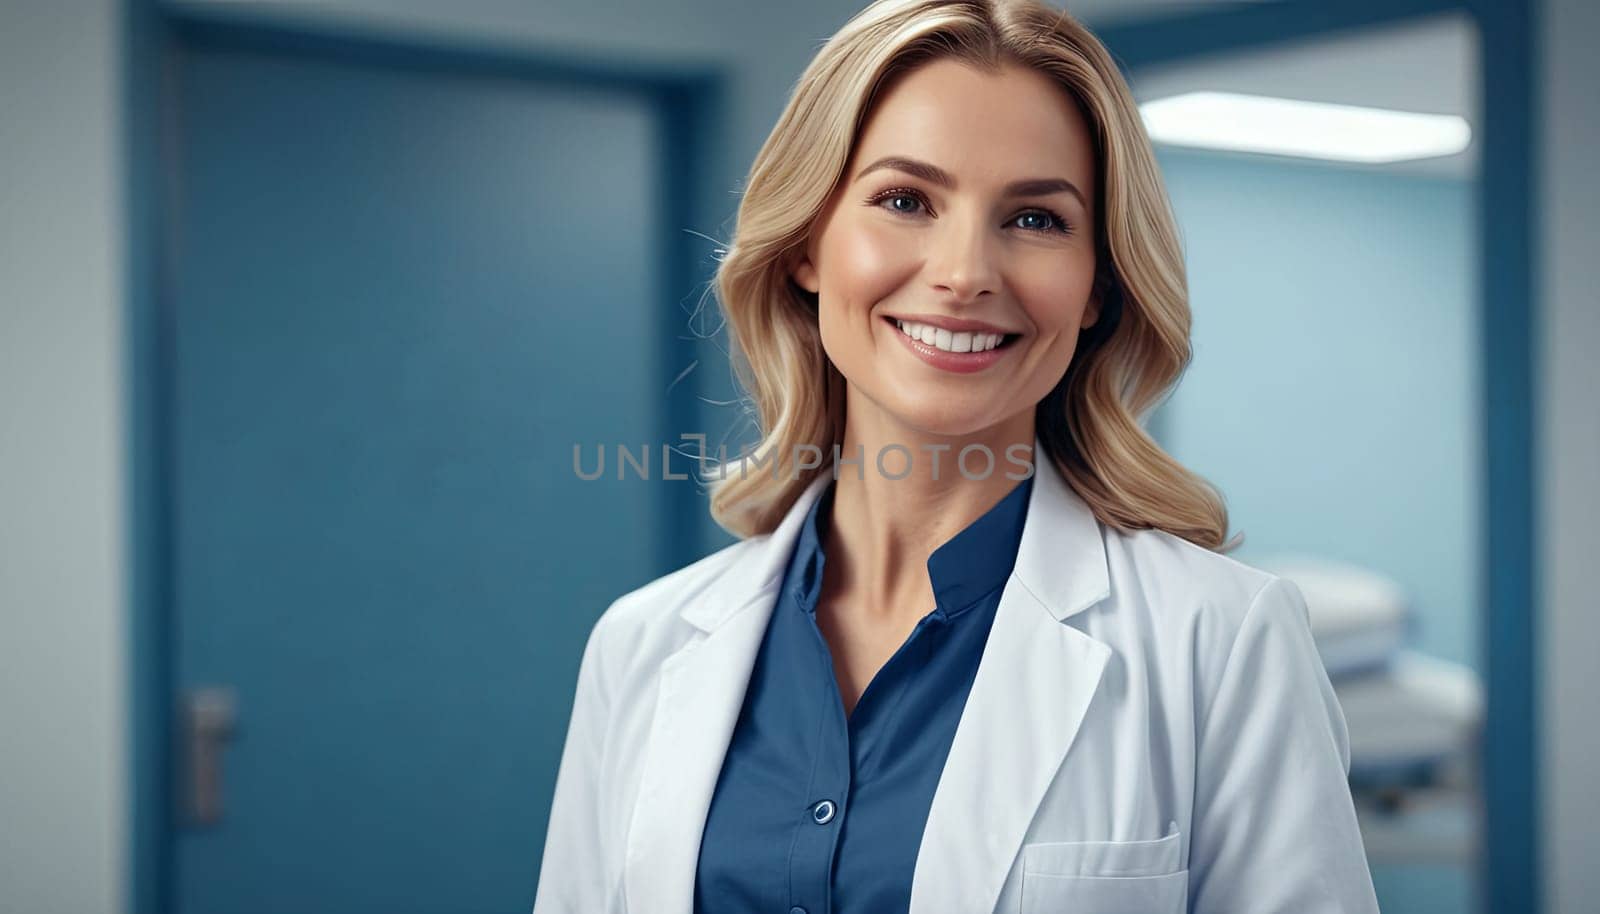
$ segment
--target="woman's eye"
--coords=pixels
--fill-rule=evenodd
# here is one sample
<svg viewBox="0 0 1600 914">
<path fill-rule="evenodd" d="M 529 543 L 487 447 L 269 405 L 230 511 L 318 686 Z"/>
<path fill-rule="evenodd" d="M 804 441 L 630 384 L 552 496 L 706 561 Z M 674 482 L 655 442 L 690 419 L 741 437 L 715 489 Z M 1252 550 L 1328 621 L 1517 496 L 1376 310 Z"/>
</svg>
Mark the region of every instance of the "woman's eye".
<svg viewBox="0 0 1600 914">
<path fill-rule="evenodd" d="M 1030 226 L 1026 224 L 1022 227 L 1040 230 L 1044 230 L 1054 227 L 1054 222 L 1053 217 L 1041 212 L 1030 212 L 1021 214 L 1016 218 L 1020 221 L 1034 220 Z"/>
<path fill-rule="evenodd" d="M 1066 221 L 1052 212 L 1041 210 L 1031 210 L 1018 215 L 1013 221 L 1014 223 L 1032 220 L 1032 224 L 1023 226 L 1030 231 L 1071 233 L 1071 226 Z"/>
<path fill-rule="evenodd" d="M 913 213 L 921 204 L 920 200 L 910 194 L 896 193 L 888 196 L 884 201 L 890 203 L 890 208 L 897 212 L 906 213 Z M 896 204 L 901 201 L 911 204 L 908 206 L 901 206 Z"/>
<path fill-rule="evenodd" d="M 1048 210 L 1029 210 L 1014 217 L 1009 224 L 1017 224 L 1029 232 L 1071 234 L 1072 226 L 1055 213 Z M 889 191 L 872 199 L 873 205 L 886 206 L 893 212 L 905 215 L 915 215 L 925 204 L 919 195 L 906 191 Z"/>
</svg>

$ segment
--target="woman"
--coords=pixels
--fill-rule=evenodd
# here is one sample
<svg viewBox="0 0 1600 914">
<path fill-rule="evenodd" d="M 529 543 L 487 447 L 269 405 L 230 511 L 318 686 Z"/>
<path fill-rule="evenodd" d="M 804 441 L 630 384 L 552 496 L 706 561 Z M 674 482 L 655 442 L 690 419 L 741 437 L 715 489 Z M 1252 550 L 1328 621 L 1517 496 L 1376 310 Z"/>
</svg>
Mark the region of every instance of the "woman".
<svg viewBox="0 0 1600 914">
<path fill-rule="evenodd" d="M 1218 494 L 1160 450 L 1137 421 L 1173 385 L 1189 358 L 1189 318 L 1180 248 L 1153 156 L 1129 92 L 1104 48 L 1072 18 L 1030 0 L 880 0 L 851 20 L 815 57 L 754 164 L 717 285 L 764 436 L 754 459 L 718 467 L 712 513 L 742 541 L 616 600 L 595 626 L 585 650 L 551 814 L 535 912 L 1079 912 L 1375 912 L 1377 908 L 1349 791 L 1347 726 L 1312 642 L 1304 600 L 1293 584 L 1223 556 L 1227 516 Z"/>
</svg>

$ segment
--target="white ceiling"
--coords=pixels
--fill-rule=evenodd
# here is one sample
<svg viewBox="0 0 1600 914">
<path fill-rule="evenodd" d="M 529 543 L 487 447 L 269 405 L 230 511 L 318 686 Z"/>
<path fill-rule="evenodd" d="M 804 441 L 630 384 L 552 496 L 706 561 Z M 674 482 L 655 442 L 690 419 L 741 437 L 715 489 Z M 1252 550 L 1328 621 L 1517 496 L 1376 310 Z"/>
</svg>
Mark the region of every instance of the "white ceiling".
<svg viewBox="0 0 1600 914">
<path fill-rule="evenodd" d="M 1448 14 L 1381 28 L 1343 34 L 1338 37 L 1202 59 L 1135 73 L 1131 85 L 1139 102 L 1201 89 L 1228 91 L 1428 113 L 1461 115 L 1473 125 L 1474 137 L 1466 151 L 1453 156 L 1376 166 L 1338 166 L 1464 178 L 1476 176 L 1478 157 L 1478 42 L 1474 23 L 1465 14 Z"/>
</svg>

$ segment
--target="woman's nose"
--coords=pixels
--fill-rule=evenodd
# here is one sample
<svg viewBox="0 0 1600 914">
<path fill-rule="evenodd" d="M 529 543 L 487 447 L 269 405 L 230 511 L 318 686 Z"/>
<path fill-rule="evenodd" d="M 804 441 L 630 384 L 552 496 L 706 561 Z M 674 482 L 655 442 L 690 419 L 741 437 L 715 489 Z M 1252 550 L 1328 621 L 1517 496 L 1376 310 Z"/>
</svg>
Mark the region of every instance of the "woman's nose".
<svg viewBox="0 0 1600 914">
<path fill-rule="evenodd" d="M 986 227 L 975 220 L 959 220 L 947 218 L 937 239 L 928 267 L 934 286 L 960 303 L 969 303 L 984 294 L 996 292 L 1000 283 L 996 254 L 991 248 L 992 240 Z"/>
</svg>

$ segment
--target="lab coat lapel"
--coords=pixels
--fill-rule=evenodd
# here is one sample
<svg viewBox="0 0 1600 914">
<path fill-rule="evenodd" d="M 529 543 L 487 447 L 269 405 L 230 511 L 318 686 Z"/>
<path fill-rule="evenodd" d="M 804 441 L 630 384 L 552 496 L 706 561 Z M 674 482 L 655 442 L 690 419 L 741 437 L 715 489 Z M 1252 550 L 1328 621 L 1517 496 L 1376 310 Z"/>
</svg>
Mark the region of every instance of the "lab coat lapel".
<svg viewBox="0 0 1600 914">
<path fill-rule="evenodd" d="M 1078 732 L 1110 654 L 1110 647 L 1063 621 L 1110 594 L 1104 543 L 1093 513 L 1069 487 L 1036 441 L 1036 476 L 1014 570 L 1003 591 L 994 622 L 930 808 L 913 877 L 910 914 L 992 912 L 1038 806 Z"/>
<path fill-rule="evenodd" d="M 704 590 L 686 596 L 677 611 L 704 634 L 661 662 L 656 707 L 647 742 L 625 866 L 625 895 L 629 910 L 681 914 L 690 914 L 702 832 L 720 770 L 740 712 L 750 676 L 800 524 L 832 476 L 824 472 L 805 489 L 777 528 L 745 559 Z"/>
</svg>

